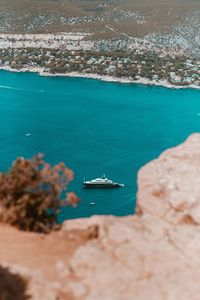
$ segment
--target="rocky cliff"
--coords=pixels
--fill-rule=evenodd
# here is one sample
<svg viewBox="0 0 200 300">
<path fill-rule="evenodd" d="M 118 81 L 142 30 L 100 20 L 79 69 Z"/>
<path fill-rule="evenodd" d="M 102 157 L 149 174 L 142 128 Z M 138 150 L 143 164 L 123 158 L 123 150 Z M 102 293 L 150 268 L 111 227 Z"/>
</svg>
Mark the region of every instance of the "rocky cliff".
<svg viewBox="0 0 200 300">
<path fill-rule="evenodd" d="M 141 300 L 153 299 L 166 300 L 177 300 L 199 299 L 200 287 L 200 255 L 200 134 L 194 134 L 187 139 L 185 143 L 177 147 L 166 151 L 157 159 L 144 166 L 139 172 L 138 176 L 137 215 L 120 218 L 111 216 L 97 216 L 87 219 L 65 221 L 61 231 L 45 235 L 20 232 L 13 228 L 5 225 L 0 225 L 0 264 L 5 267 L 9 267 L 11 272 L 21 274 L 27 281 L 27 291 L 34 300 L 63 300 L 130 300 L 134 299 Z"/>
</svg>

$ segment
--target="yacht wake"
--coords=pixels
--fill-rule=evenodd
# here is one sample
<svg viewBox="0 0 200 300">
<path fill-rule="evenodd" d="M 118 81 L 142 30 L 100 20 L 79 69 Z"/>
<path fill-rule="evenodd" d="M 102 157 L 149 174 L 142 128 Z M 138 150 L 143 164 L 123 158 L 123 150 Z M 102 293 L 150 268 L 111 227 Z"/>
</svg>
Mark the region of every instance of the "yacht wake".
<svg viewBox="0 0 200 300">
<path fill-rule="evenodd" d="M 46 91 L 42 90 L 37 90 L 25 89 L 13 87 L 10 86 L 0 85 L 0 88 L 5 89 L 15 90 L 20 91 L 32 92 L 43 93 Z"/>
</svg>

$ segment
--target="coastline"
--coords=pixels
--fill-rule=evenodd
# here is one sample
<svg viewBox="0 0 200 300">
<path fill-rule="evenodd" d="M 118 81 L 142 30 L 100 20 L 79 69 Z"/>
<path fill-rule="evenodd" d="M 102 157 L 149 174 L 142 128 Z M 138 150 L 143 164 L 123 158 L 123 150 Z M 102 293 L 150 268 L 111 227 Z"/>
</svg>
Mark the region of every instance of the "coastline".
<svg viewBox="0 0 200 300">
<path fill-rule="evenodd" d="M 46 72 L 41 68 L 28 67 L 20 69 L 21 70 L 10 68 L 12 67 L 6 66 L 0 66 L 0 70 L 19 73 L 22 72 L 37 73 L 41 76 L 52 77 L 62 77 L 83 78 L 96 80 L 99 80 L 107 82 L 119 83 L 124 84 L 140 84 L 145 85 L 158 86 L 173 89 L 190 89 L 188 88 L 200 90 L 200 86 L 199 86 L 192 84 L 186 86 L 184 85 L 174 85 L 170 83 L 166 80 L 161 80 L 157 81 L 155 80 L 151 80 L 147 78 L 140 78 L 137 80 L 131 80 L 127 78 L 120 78 L 112 76 L 101 75 L 89 73 L 88 74 L 84 73 L 73 72 L 65 73 L 54 73 L 56 74 Z"/>
</svg>

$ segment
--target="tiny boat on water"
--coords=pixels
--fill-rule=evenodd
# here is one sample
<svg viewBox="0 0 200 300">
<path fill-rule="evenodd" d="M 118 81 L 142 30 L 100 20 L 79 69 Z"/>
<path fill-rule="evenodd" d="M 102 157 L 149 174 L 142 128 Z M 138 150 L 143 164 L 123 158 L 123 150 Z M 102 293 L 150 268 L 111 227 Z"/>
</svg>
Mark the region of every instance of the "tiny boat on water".
<svg viewBox="0 0 200 300">
<path fill-rule="evenodd" d="M 114 182 L 111 180 L 105 177 L 107 176 L 103 175 L 101 178 L 97 178 L 89 181 L 85 181 L 85 179 L 83 183 L 84 187 L 89 188 L 117 188 L 122 187 L 125 185 L 123 184 L 119 184 L 121 183 Z"/>
</svg>

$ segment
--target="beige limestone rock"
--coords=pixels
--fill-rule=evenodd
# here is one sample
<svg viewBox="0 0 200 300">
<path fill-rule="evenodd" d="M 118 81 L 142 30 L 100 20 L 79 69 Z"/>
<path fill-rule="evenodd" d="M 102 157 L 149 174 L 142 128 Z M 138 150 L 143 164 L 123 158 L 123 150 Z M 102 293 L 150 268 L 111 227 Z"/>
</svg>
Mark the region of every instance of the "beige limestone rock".
<svg viewBox="0 0 200 300">
<path fill-rule="evenodd" d="M 139 171 L 138 178 L 138 184 L 139 188 L 137 196 L 137 200 L 138 210 L 146 215 L 149 214 L 160 217 L 168 222 L 175 224 L 181 223 L 199 225 L 200 223 L 200 144 L 200 134 L 193 134 L 185 143 L 175 148 L 166 151 L 158 159 L 151 162 L 145 166 Z"/>
<path fill-rule="evenodd" d="M 84 246 L 78 248 L 71 260 L 70 265 L 71 269 L 86 292 L 81 296 L 83 300 L 130 300 L 135 299 L 140 300 L 155 299 L 178 300 L 199 299 L 200 285 L 200 254 L 200 145 L 200 134 L 194 134 L 182 145 L 166 151 L 157 159 L 143 167 L 139 172 L 138 179 L 137 210 L 139 215 L 122 218 L 108 217 L 95 217 L 85 220 L 83 225 L 80 221 L 66 221 L 63 230 L 74 227 L 88 229 L 92 224 L 98 226 L 98 238 L 87 242 Z"/>
<path fill-rule="evenodd" d="M 44 279 L 40 272 L 35 272 L 29 269 L 17 265 L 11 264 L 13 265 L 5 264 L 1 264 L 2 267 L 7 268 L 8 268 L 12 275 L 13 274 L 20 274 L 27 282 L 27 295 L 31 295 L 31 299 L 34 300 L 42 299 L 49 300 L 57 300 L 57 299 L 59 292 L 59 287 L 56 286 L 52 284 Z M 0 298 L 1 300 L 1 296 L 0 294 Z"/>
<path fill-rule="evenodd" d="M 24 232 L 18 230 L 13 227 L 4 224 L 0 224 L 0 266 L 7 267 L 10 269 L 11 273 L 16 273 L 28 280 L 28 293 L 32 295 L 32 300 L 72 300 L 74 299 L 66 283 L 68 278 L 69 272 L 68 268 L 70 259 L 73 255 L 76 248 L 83 245 L 87 240 L 82 232 L 76 231 L 75 235 L 69 234 L 66 232 L 53 232 L 47 235 Z"/>
<path fill-rule="evenodd" d="M 166 151 L 157 159 L 143 167 L 138 173 L 137 215 L 119 218 L 112 216 L 94 216 L 88 219 L 70 220 L 64 223 L 61 231 L 45 236 L 20 232 L 8 226 L 0 225 L 0 264 L 10 265 L 11 271 L 16 264 L 19 273 L 30 278 L 30 290 L 32 287 L 33 300 L 59 300 L 154 300 L 200 300 L 200 134 L 194 134 L 183 144 L 177 147 Z M 43 281 L 44 289 L 40 290 Z"/>
</svg>

